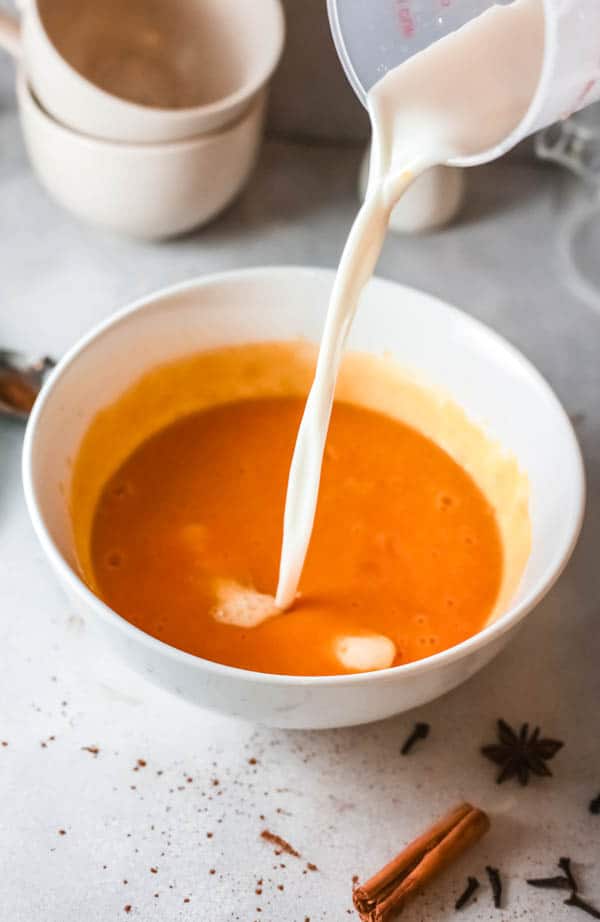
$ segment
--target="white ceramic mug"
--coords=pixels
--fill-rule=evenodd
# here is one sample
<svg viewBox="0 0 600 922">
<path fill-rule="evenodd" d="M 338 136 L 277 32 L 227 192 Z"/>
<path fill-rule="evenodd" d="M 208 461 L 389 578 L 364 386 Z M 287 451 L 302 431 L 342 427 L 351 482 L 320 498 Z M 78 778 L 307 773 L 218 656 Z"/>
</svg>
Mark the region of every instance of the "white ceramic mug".
<svg viewBox="0 0 600 922">
<path fill-rule="evenodd" d="M 218 130 L 239 118 L 268 81 L 280 58 L 284 36 L 283 14 L 279 0 L 164 0 L 151 4 L 141 0 L 22 0 L 21 22 L 0 11 L 0 45 L 20 59 L 35 94 L 49 114 L 73 130 L 98 138 L 131 143 L 158 143 L 179 140 Z"/>
<path fill-rule="evenodd" d="M 162 239 L 183 233 L 208 221 L 226 206 L 241 191 L 254 165 L 260 145 L 265 108 L 266 90 L 258 94 L 249 108 L 238 121 L 219 132 L 170 143 L 138 145 L 110 142 L 93 138 L 71 131 L 49 116 L 39 104 L 21 72 L 17 78 L 17 93 L 21 123 L 26 147 L 34 171 L 51 196 L 65 208 L 87 221 L 127 235 L 149 239 Z"/>
<path fill-rule="evenodd" d="M 461 405 L 469 416 L 516 458 L 529 477 L 532 548 L 526 572 L 507 609 L 476 635 L 449 649 L 419 661 L 372 673 L 318 677 L 261 674 L 211 662 L 173 648 L 135 627 L 97 598 L 82 581 L 77 568 L 69 509 L 69 488 L 73 458 L 92 418 L 146 372 L 157 365 L 194 352 L 240 343 L 303 338 L 318 343 L 334 273 L 315 269 L 277 268 L 228 273 L 177 286 L 139 301 L 95 329 L 62 360 L 36 402 L 26 433 L 23 461 L 26 500 L 37 535 L 76 612 L 85 618 L 97 639 L 150 680 L 195 703 L 233 715 L 282 727 L 319 728 L 366 723 L 411 709 L 449 691 L 492 660 L 559 576 L 574 546 L 581 524 L 584 500 L 584 476 L 580 453 L 570 421 L 546 382 L 521 354 L 481 323 L 423 293 L 375 278 L 369 285 L 349 338 L 349 348 L 379 355 L 386 353 Z"/>
</svg>

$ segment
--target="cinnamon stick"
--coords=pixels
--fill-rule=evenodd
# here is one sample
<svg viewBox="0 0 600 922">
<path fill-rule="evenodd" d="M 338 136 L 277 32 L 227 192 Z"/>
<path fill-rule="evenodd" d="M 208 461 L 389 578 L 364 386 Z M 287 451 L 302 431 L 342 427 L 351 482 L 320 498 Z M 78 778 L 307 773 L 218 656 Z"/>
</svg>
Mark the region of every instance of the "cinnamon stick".
<svg viewBox="0 0 600 922">
<path fill-rule="evenodd" d="M 458 806 L 411 843 L 374 876 L 354 890 L 353 900 L 362 922 L 385 922 L 401 912 L 407 902 L 431 880 L 445 869 L 469 847 L 481 838 L 489 828 L 489 820 L 487 814 L 467 803 Z"/>
</svg>

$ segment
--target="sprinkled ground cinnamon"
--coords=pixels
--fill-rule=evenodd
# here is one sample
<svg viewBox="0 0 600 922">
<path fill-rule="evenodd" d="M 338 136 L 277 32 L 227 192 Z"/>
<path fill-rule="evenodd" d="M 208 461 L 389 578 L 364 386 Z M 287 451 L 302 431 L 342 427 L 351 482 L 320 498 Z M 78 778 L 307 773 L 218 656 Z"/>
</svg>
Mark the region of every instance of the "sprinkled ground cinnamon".
<svg viewBox="0 0 600 922">
<path fill-rule="evenodd" d="M 295 857 L 301 857 L 299 852 L 284 839 L 268 830 L 263 830 L 261 833 L 261 838 L 278 847 L 275 850 L 275 854 L 280 854 L 283 852 Z"/>
<path fill-rule="evenodd" d="M 80 748 L 83 750 L 81 751 L 86 751 L 93 755 L 95 757 L 97 756 L 100 750 L 97 746 L 84 746 Z"/>
<path fill-rule="evenodd" d="M 127 904 L 124 906 L 124 910 L 126 913 L 130 913 L 132 908 L 131 904 Z"/>
<path fill-rule="evenodd" d="M 62 836 L 66 835 L 66 830 L 63 829 L 59 829 L 58 832 L 58 834 Z"/>
<path fill-rule="evenodd" d="M 318 867 L 314 864 L 310 862 L 308 862 L 307 865 L 307 869 L 311 871 L 318 871 Z"/>
</svg>

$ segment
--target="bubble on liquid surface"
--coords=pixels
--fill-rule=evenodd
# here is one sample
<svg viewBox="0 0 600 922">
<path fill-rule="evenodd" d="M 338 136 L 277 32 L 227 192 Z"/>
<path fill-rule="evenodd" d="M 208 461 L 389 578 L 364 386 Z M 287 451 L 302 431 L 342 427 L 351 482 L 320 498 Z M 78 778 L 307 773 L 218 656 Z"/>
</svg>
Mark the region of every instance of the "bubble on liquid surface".
<svg viewBox="0 0 600 922">
<path fill-rule="evenodd" d="M 436 498 L 436 504 L 439 510 L 443 512 L 449 511 L 457 505 L 457 501 L 455 497 L 450 494 L 446 492 L 443 492 L 438 494 Z"/>
</svg>

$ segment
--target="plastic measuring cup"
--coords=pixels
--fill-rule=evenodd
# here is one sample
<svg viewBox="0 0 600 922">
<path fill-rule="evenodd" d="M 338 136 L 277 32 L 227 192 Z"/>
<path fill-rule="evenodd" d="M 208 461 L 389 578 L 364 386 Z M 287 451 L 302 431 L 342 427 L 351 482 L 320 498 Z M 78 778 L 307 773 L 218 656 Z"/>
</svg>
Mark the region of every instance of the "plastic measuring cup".
<svg viewBox="0 0 600 922">
<path fill-rule="evenodd" d="M 366 105 L 368 91 L 391 69 L 480 14 L 494 4 L 488 0 L 354 0 L 328 0 L 329 17 L 335 45 L 348 79 L 362 103 Z M 454 158 L 448 163 L 458 166 L 476 165 L 495 159 L 527 136 L 567 116 L 600 98 L 600 0 L 543 0 L 545 23 L 545 44 L 543 62 L 536 91 L 522 120 L 500 143 L 473 156 Z M 501 0 L 501 5 L 508 5 L 507 0 Z"/>
</svg>

